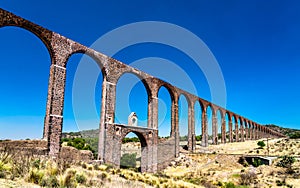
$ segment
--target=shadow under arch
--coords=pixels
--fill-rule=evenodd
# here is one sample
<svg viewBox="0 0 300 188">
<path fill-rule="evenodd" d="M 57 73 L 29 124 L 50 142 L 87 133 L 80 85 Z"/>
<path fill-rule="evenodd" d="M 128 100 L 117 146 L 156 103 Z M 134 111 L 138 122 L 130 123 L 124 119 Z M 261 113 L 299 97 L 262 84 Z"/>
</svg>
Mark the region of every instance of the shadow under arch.
<svg viewBox="0 0 300 188">
<path fill-rule="evenodd" d="M 1 131 L 2 133 L 6 132 L 5 136 L 2 138 L 9 138 L 16 137 L 13 139 L 29 138 L 40 139 L 42 138 L 46 108 L 49 75 L 51 62 L 51 55 L 46 45 L 39 37 L 29 30 L 24 28 L 13 25 L 0 27 L 1 41 L 1 61 L 0 68 L 2 72 L 0 78 L 2 87 L 1 88 L 0 112 L 1 114 L 0 119 L 1 120 L 7 123 L 0 123 L 1 125 L 6 124 L 6 128 L 10 127 L 11 135 L 5 131 Z M 8 124 L 12 124 L 9 127 Z"/>
<path fill-rule="evenodd" d="M 146 139 L 142 133 L 135 131 L 127 131 L 121 139 L 123 144 L 122 144 L 121 148 L 120 163 L 120 168 L 137 168 L 140 173 L 141 169 L 145 169 L 147 165 L 147 164 L 148 145 Z M 127 142 L 129 143 L 124 143 L 124 139 L 129 135 L 133 135 L 137 136 L 140 145 L 136 149 L 135 143 Z M 127 144 L 127 147 L 123 147 L 124 144 Z M 136 164 L 136 162 L 140 162 L 140 165 Z"/>
</svg>

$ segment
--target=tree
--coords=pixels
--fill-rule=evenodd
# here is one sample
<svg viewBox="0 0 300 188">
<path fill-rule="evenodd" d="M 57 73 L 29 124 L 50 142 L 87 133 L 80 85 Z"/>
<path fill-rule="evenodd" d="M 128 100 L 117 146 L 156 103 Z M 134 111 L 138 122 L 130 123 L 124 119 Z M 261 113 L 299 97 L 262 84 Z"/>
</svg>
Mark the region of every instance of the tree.
<svg viewBox="0 0 300 188">
<path fill-rule="evenodd" d="M 122 155 L 120 162 L 120 166 L 124 168 L 135 168 L 136 166 L 136 157 L 137 153 L 131 153 L 133 154 L 127 153 L 126 153 Z"/>
<path fill-rule="evenodd" d="M 264 141 L 258 141 L 257 146 L 258 144 L 259 148 L 261 148 L 262 149 L 265 145 Z"/>
</svg>

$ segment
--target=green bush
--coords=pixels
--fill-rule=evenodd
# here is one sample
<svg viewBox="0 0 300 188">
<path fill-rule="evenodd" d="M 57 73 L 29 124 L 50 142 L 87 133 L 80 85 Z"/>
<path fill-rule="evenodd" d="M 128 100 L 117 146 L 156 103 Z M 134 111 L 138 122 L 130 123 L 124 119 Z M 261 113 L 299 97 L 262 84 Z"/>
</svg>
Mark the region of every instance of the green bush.
<svg viewBox="0 0 300 188">
<path fill-rule="evenodd" d="M 226 182 L 224 188 L 235 188 L 237 187 L 233 184 L 235 183 L 229 182 L 227 184 Z"/>
<path fill-rule="evenodd" d="M 86 183 L 87 179 L 85 175 L 83 174 L 76 174 L 75 178 L 78 183 L 82 184 Z"/>
<path fill-rule="evenodd" d="M 31 183 L 38 184 L 40 183 L 44 176 L 44 173 L 43 172 L 36 169 L 31 169 L 28 176 L 27 181 Z"/>
<path fill-rule="evenodd" d="M 186 135 L 184 136 L 180 136 L 180 141 L 187 141 L 188 140 L 188 136 Z"/>
<path fill-rule="evenodd" d="M 258 141 L 257 145 L 261 148 L 263 148 L 265 145 L 264 141 Z"/>
<path fill-rule="evenodd" d="M 140 142 L 140 141 L 138 137 L 134 137 L 130 138 L 125 137 L 122 141 L 123 145 L 124 143 L 133 142 Z"/>
<path fill-rule="evenodd" d="M 264 164 L 262 162 L 260 159 L 254 158 L 253 161 L 253 166 L 255 167 L 257 167 Z"/>
<path fill-rule="evenodd" d="M 122 155 L 120 162 L 120 166 L 123 168 L 135 168 L 136 166 L 136 157 L 137 153 L 131 153 L 133 154 L 127 153 L 126 153 Z"/>
<path fill-rule="evenodd" d="M 295 161 L 296 161 L 295 157 L 289 156 L 285 155 L 287 156 L 283 156 L 281 160 L 275 165 L 277 166 L 286 168 L 290 168 Z"/>
<path fill-rule="evenodd" d="M 81 138 L 76 138 L 68 139 L 70 138 L 66 138 L 62 139 L 62 141 L 67 142 L 67 146 L 71 146 L 74 147 L 79 150 L 89 150 L 93 152 L 94 154 L 95 152 L 94 148 L 93 150 L 92 147 L 88 144 L 86 143 L 85 139 Z"/>
<path fill-rule="evenodd" d="M 59 182 L 56 176 L 55 175 L 51 175 L 51 176 L 44 178 L 43 178 L 39 184 L 40 186 L 45 187 L 50 187 L 55 188 L 59 187 Z"/>
<path fill-rule="evenodd" d="M 292 139 L 296 139 L 300 138 L 300 132 L 296 132 L 289 135 L 291 136 L 288 136 Z"/>
<path fill-rule="evenodd" d="M 197 137 L 196 135 L 196 141 L 201 141 L 202 139 L 202 135 L 198 135 Z"/>
</svg>

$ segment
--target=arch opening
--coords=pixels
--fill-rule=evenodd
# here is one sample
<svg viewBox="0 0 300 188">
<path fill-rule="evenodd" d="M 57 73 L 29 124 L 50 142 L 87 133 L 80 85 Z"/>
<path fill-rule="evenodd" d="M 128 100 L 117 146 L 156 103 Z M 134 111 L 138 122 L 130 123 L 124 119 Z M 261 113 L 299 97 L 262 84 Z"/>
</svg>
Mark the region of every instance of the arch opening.
<svg viewBox="0 0 300 188">
<path fill-rule="evenodd" d="M 209 104 L 206 109 L 207 117 L 207 121 L 208 137 L 208 144 L 212 144 L 213 142 L 213 127 L 212 129 L 213 125 L 213 110 L 211 106 Z"/>
<path fill-rule="evenodd" d="M 236 142 L 238 137 L 237 133 L 238 135 L 238 125 L 237 120 L 235 116 L 236 115 L 232 115 L 232 133 L 233 137 L 232 135 L 233 141 L 234 142 Z"/>
<path fill-rule="evenodd" d="M 189 124 L 188 109 L 189 107 L 187 99 L 185 95 L 181 94 L 178 101 L 179 117 L 179 134 L 180 140 L 179 144 L 182 148 L 187 150 L 188 149 L 187 144 L 188 146 L 188 139 L 189 127 L 188 122 Z"/>
<path fill-rule="evenodd" d="M 115 118 L 115 122 L 117 123 L 136 126 L 147 127 L 148 121 L 148 93 L 146 88 L 143 82 L 139 78 L 139 77 L 134 74 L 130 73 L 124 73 L 119 79 L 117 83 L 116 94 L 116 103 Z M 137 117 L 135 122 L 131 122 L 130 116 L 133 112 Z"/>
<path fill-rule="evenodd" d="M 171 117 L 172 111 L 171 113 L 172 100 L 172 96 L 170 92 L 165 86 L 161 86 L 158 91 L 158 134 L 159 138 L 169 138 L 171 134 Z"/>
<path fill-rule="evenodd" d="M 222 138 L 222 115 L 220 109 L 218 109 L 217 112 L 217 138 L 216 143 L 220 143 Z"/>
<path fill-rule="evenodd" d="M 202 135 L 202 110 L 203 108 L 199 101 L 196 101 L 194 105 L 194 109 L 195 123 L 195 131 L 196 141 L 196 145 L 201 145 Z"/>
<path fill-rule="evenodd" d="M 225 142 L 228 143 L 230 142 L 230 129 L 229 125 L 230 127 L 229 120 L 230 122 L 230 117 L 227 111 L 225 115 L 226 127 L 225 125 L 226 129 L 225 136 L 226 134 L 225 139 L 226 137 Z"/>
<path fill-rule="evenodd" d="M 104 76 L 101 68 L 97 62 L 91 57 L 85 54 L 75 53 L 69 57 L 66 67 L 66 81 L 65 92 L 64 109 L 63 114 L 64 114 L 62 142 L 67 142 L 71 141 L 77 137 L 81 137 L 87 145 L 89 145 L 95 159 L 98 154 L 99 130 L 100 115 L 101 113 L 102 87 Z"/>
<path fill-rule="evenodd" d="M 126 133 L 128 134 L 122 139 L 120 164 L 120 168 L 129 169 L 133 169 L 133 170 L 141 172 L 141 169 L 144 164 L 145 166 L 146 161 L 147 161 L 145 153 L 147 152 L 147 143 L 143 135 L 137 132 L 131 131 L 133 132 Z"/>
<path fill-rule="evenodd" d="M 1 58 L 0 71 L 0 79 L 2 86 L 0 102 L 0 139 L 11 139 L 15 140 L 26 139 L 41 139 L 43 134 L 44 120 L 47 99 L 48 83 L 51 61 L 51 56 L 45 43 L 31 31 L 17 26 L 0 27 L 0 47 L 1 49 L 0 54 Z"/>
</svg>

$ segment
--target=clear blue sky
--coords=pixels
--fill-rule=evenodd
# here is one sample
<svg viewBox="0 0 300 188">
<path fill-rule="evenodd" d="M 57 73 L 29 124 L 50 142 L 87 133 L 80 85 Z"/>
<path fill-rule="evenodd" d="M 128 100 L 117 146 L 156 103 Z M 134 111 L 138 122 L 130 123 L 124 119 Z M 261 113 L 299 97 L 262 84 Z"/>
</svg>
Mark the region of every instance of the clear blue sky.
<svg viewBox="0 0 300 188">
<path fill-rule="evenodd" d="M 28 0 L 24 1 L 4 0 L 0 2 L 0 7 L 85 45 L 89 46 L 100 37 L 111 30 L 126 24 L 141 21 L 160 21 L 172 23 L 188 29 L 204 41 L 216 58 L 222 71 L 226 85 L 227 97 L 227 103 L 226 108 L 262 124 L 275 124 L 291 128 L 300 128 L 300 38 L 300 1 L 270 1 L 250 0 L 240 1 L 236 0 L 220 1 L 153 1 L 132 1 L 128 2 L 114 1 L 105 1 L 101 2 L 96 0 L 84 1 L 75 0 L 71 1 L 38 1 Z M 47 92 L 50 58 L 45 47 L 35 36 L 22 29 L 12 27 L 0 29 L 0 81 L 1 85 L 0 102 L 0 139 L 9 138 L 38 138 L 42 136 L 43 122 Z M 175 63 L 189 74 L 194 83 L 199 83 L 199 92 L 200 97 L 210 100 L 210 92 L 203 74 L 193 67 L 192 61 L 179 51 L 162 45 L 152 44 L 130 46 L 120 52 L 113 57 L 128 64 L 146 57 L 159 57 L 167 59 Z M 76 55 L 70 58 L 68 67 L 64 131 L 78 130 L 73 121 L 71 96 L 72 88 L 72 79 L 81 55 Z M 139 82 L 131 92 L 130 105 L 132 111 L 137 111 L 142 125 L 147 113 L 147 102 L 145 90 Z M 82 120 L 90 123 L 89 128 L 97 128 L 97 119 L 91 119 L 87 111 Z M 120 115 L 119 122 L 126 123 L 128 114 L 122 114 L 122 106 L 117 104 L 117 111 Z M 167 91 L 161 90 L 159 96 L 167 105 L 169 100 Z M 187 103 L 183 100 L 182 125 L 186 122 Z M 126 86 L 126 75 L 117 83 Z M 97 91 L 95 100 L 99 101 L 101 92 Z M 160 109 L 165 110 L 168 116 L 168 109 L 160 105 Z M 99 115 L 100 104 L 96 104 Z M 102 84 L 100 79 L 98 86 Z"/>
</svg>

